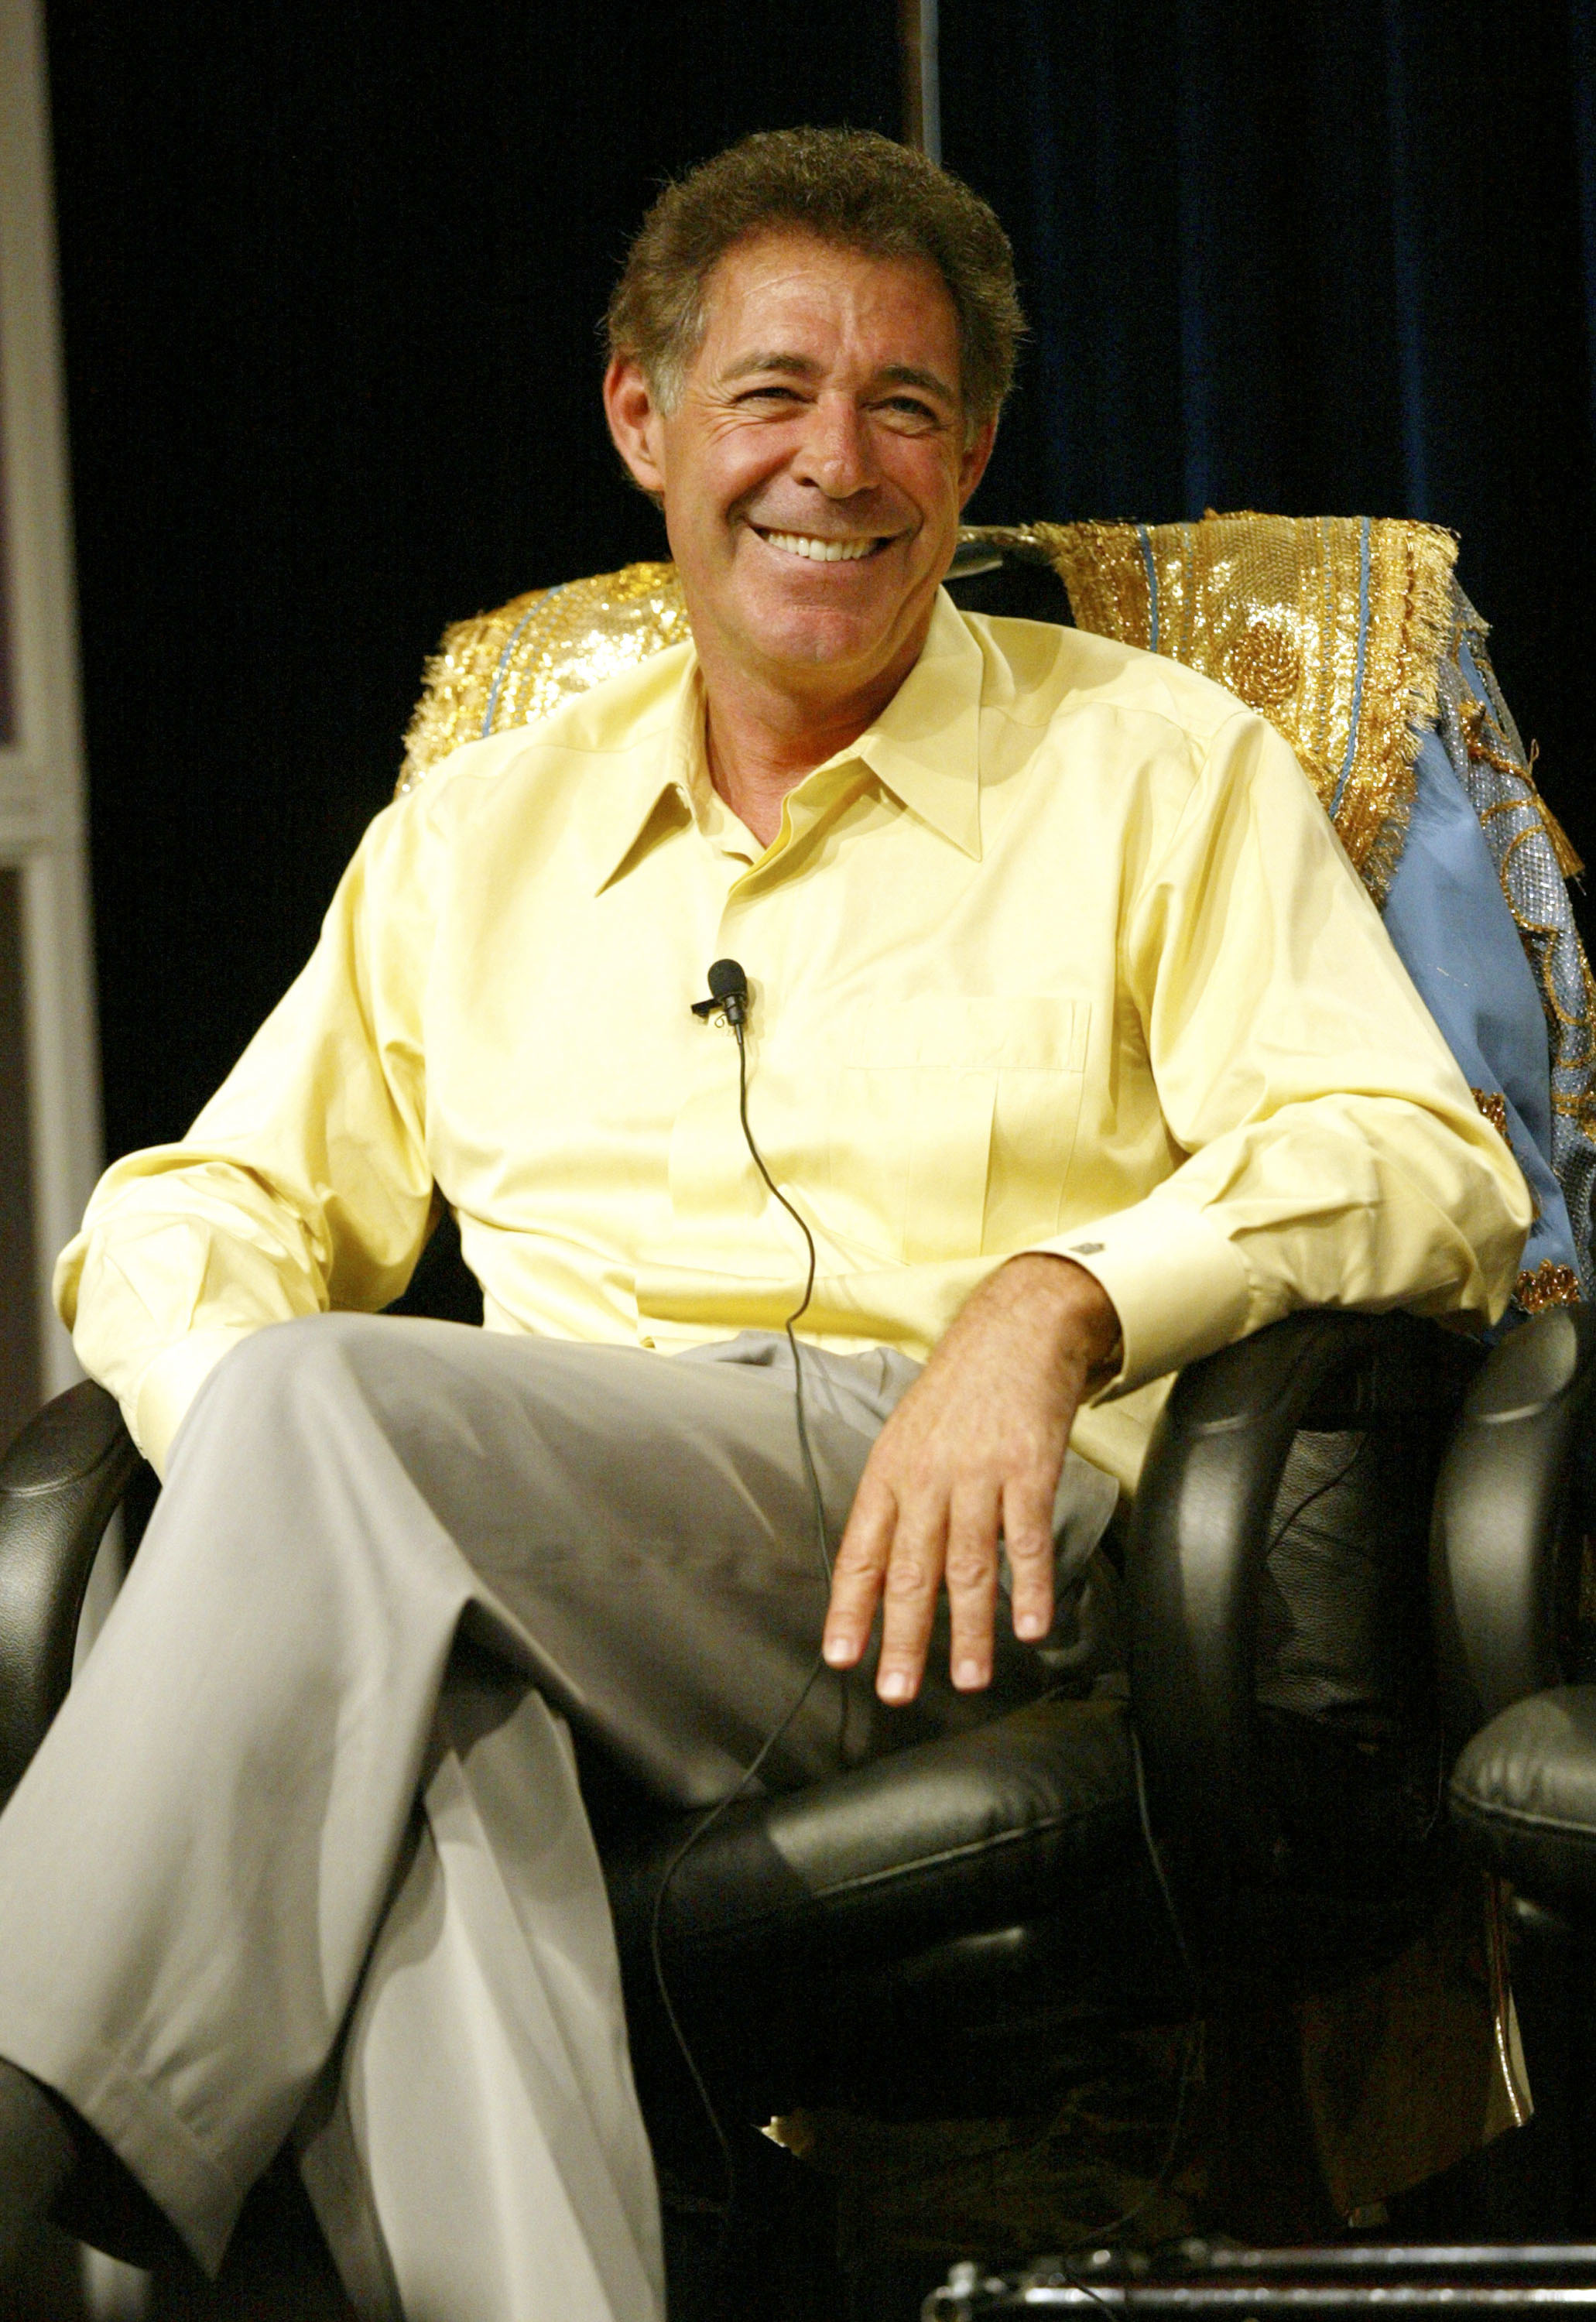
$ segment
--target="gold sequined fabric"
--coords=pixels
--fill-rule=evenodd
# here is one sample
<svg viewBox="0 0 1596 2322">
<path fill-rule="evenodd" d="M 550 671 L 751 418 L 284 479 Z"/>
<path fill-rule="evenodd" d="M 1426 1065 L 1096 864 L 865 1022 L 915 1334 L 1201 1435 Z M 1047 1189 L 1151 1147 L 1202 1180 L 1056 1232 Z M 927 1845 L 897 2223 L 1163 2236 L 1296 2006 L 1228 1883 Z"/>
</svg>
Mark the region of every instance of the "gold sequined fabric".
<svg viewBox="0 0 1596 2322">
<path fill-rule="evenodd" d="M 1481 1114 L 1506 1141 L 1509 1136 L 1509 1126 L 1505 1097 L 1502 1092 L 1483 1091 L 1478 1088 L 1471 1088 L 1471 1093 Z"/>
<path fill-rule="evenodd" d="M 1279 517 L 1249 513 L 1172 525 L 1040 524 L 1026 528 L 1063 579 L 1078 626 L 1176 659 L 1224 685 L 1274 724 L 1292 747 L 1375 900 L 1382 903 L 1405 839 L 1421 735 L 1437 715 L 1437 669 L 1452 630 L 1454 537 L 1436 527 L 1400 519 Z"/>
<path fill-rule="evenodd" d="M 1552 1307 L 1581 1304 L 1582 1294 L 1577 1277 L 1570 1267 L 1547 1259 L 1533 1271 L 1519 1274 L 1513 1293 L 1515 1303 L 1528 1313 L 1534 1314 Z"/>
<path fill-rule="evenodd" d="M 686 608 L 673 564 L 648 562 L 519 597 L 496 610 L 451 625 L 424 672 L 424 690 L 407 729 L 397 795 L 409 791 L 438 760 L 466 742 L 523 727 L 551 714 L 560 704 L 689 636 Z"/>
</svg>

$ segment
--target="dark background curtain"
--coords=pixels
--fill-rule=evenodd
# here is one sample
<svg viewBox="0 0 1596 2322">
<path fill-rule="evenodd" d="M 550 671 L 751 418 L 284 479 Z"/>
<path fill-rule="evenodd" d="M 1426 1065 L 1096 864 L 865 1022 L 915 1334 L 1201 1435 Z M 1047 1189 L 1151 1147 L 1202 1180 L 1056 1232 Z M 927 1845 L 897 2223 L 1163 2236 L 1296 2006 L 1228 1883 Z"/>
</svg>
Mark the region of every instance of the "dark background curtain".
<svg viewBox="0 0 1596 2322">
<path fill-rule="evenodd" d="M 1458 532 L 1461 582 L 1498 631 L 1499 674 L 1527 734 L 1541 740 L 1545 784 L 1584 852 L 1596 856 L 1596 804 L 1585 781 L 1592 736 L 1584 681 L 1596 608 L 1591 343 L 1596 325 L 1596 47 L 1591 0 L 1296 0 L 1289 7 L 1238 7 L 1219 0 L 943 0 L 944 158 L 994 201 L 1016 242 L 1036 341 L 984 493 L 994 507 L 1160 518 L 1237 508 L 1416 516 Z"/>
<path fill-rule="evenodd" d="M 896 0 L 813 0 L 775 20 L 730 0 L 585 0 L 581 9 L 481 0 L 449 11 L 360 0 L 262 0 L 251 9 L 55 0 L 48 7 L 83 634 L 110 1149 L 177 1135 L 304 958 L 340 867 L 391 783 L 422 659 L 446 621 L 530 587 L 658 552 L 657 517 L 620 480 L 598 419 L 596 324 L 625 242 L 658 178 L 752 128 L 813 119 L 898 129 Z M 1179 0 L 941 0 L 944 155 L 997 204 L 1016 242 L 1035 335 L 976 517 L 1199 514 L 1204 506 L 1424 515 L 1461 533 L 1463 583 L 1498 628 L 1499 669 L 1575 844 L 1596 856 L 1596 800 L 1588 790 L 1596 224 L 1592 0 L 1300 0 L 1281 10 Z"/>
</svg>

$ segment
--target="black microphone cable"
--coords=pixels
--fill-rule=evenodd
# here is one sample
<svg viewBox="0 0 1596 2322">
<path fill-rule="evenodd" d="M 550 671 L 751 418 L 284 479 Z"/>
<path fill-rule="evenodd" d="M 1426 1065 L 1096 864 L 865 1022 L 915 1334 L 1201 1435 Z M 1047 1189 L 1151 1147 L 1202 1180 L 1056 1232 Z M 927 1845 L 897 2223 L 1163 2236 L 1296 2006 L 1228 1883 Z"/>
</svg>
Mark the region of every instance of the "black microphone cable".
<svg viewBox="0 0 1596 2322">
<path fill-rule="evenodd" d="M 815 1240 L 806 1220 L 773 1180 L 754 1138 L 749 1118 L 745 1023 L 750 1002 L 746 974 L 735 960 L 715 961 L 708 973 L 709 999 L 693 1003 L 693 1012 L 702 1019 L 718 1015 L 734 1031 L 738 1053 L 738 1110 L 742 1130 L 755 1167 L 771 1194 L 798 1227 L 807 1255 L 803 1295 L 782 1323 L 793 1360 L 796 1428 L 814 1519 L 816 1554 L 824 1584 L 829 1588 L 832 1570 L 823 1496 L 807 1422 L 801 1355 L 794 1327 L 812 1303 L 817 1264 Z M 655 1893 L 650 1922 L 650 1952 L 655 1983 L 669 2024 L 721 2153 L 726 2188 L 716 2259 L 722 2255 L 735 2205 L 738 2175 L 734 2153 L 671 1997 L 662 1955 L 662 1913 L 670 1886 L 686 1859 L 755 1780 L 771 1754 L 799 1714 L 826 1666 L 823 1651 L 817 1652 L 797 1696 L 731 1789 L 703 1814 L 669 1860 Z"/>
<path fill-rule="evenodd" d="M 816 1556 L 824 1582 L 829 1589 L 832 1569 L 825 1522 L 824 1503 L 808 1431 L 804 1397 L 801 1352 L 794 1327 L 812 1303 L 817 1266 L 816 1243 L 806 1220 L 776 1184 L 754 1139 L 748 1111 L 748 1072 L 745 1026 L 751 1002 L 745 972 L 735 959 L 720 959 L 712 964 L 707 975 L 710 998 L 693 1004 L 693 1012 L 703 1019 L 717 1013 L 734 1031 L 738 1053 L 738 1105 L 741 1128 L 752 1158 L 767 1190 L 798 1228 L 807 1253 L 807 1270 L 802 1297 L 782 1323 L 793 1361 L 797 1432 L 815 1521 Z"/>
</svg>

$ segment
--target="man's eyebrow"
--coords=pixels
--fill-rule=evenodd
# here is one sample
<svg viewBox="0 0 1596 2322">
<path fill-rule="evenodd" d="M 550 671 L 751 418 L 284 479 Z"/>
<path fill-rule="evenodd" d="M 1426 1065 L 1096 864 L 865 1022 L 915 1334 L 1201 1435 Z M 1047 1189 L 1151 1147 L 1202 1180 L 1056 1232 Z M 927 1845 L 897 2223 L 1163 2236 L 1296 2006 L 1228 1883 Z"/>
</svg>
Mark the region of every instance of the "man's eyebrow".
<svg viewBox="0 0 1596 2322">
<path fill-rule="evenodd" d="M 779 351 L 756 351 L 740 358 L 719 375 L 725 380 L 730 380 L 765 371 L 781 371 L 808 378 L 818 377 L 821 366 L 811 359 L 794 353 Z"/>
<path fill-rule="evenodd" d="M 736 360 L 719 375 L 725 384 L 753 374 L 777 372 L 812 379 L 820 377 L 823 367 L 810 357 L 779 350 L 753 352 Z M 907 365 L 886 365 L 874 377 L 882 383 L 917 388 L 955 408 L 959 400 L 956 389 L 933 372 Z"/>
<path fill-rule="evenodd" d="M 879 376 L 885 381 L 899 385 L 916 387 L 954 407 L 959 401 L 957 389 L 933 372 L 907 365 L 886 366 Z"/>
</svg>

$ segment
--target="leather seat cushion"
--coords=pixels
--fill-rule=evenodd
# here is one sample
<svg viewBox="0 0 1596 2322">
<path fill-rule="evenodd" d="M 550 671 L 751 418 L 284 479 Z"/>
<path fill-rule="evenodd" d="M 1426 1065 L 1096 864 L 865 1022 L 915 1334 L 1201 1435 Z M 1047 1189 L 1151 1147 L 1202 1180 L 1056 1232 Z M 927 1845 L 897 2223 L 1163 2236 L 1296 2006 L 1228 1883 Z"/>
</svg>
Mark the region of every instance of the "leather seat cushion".
<svg viewBox="0 0 1596 2322">
<path fill-rule="evenodd" d="M 698 1970 L 792 1964 L 796 1955 L 818 1966 L 849 1969 L 901 1957 L 932 1941 L 1001 1927 L 1056 1906 L 1063 1895 L 1119 1877 L 1141 1849 L 1127 1705 L 1120 1699 L 1048 1699 L 1028 1705 L 975 1730 L 902 1750 L 802 1791 L 743 1799 L 720 1815 L 672 1872 L 661 1915 L 661 1947 L 669 1963 Z M 655 1897 L 693 1821 L 686 1818 L 605 1863 L 623 1955 L 646 1954 Z"/>
<path fill-rule="evenodd" d="M 1254 1669 L 1256 1696 L 1261 1707 L 1319 1721 L 1373 1738 L 1399 1733 L 1409 1721 L 1418 1673 L 1428 1668 L 1425 1552 L 1435 1475 L 1444 1437 L 1437 1426 L 1416 1421 L 1404 1429 L 1300 1431 L 1290 1451 L 1272 1515 L 1272 1541 L 1258 1603 Z"/>
<path fill-rule="evenodd" d="M 1567 1686 L 1513 1704 L 1473 1738 L 1458 1760 L 1449 1786 L 1454 1819 L 1498 1873 L 1530 1899 L 1553 1906 L 1596 1904 L 1596 1687 Z"/>
</svg>

